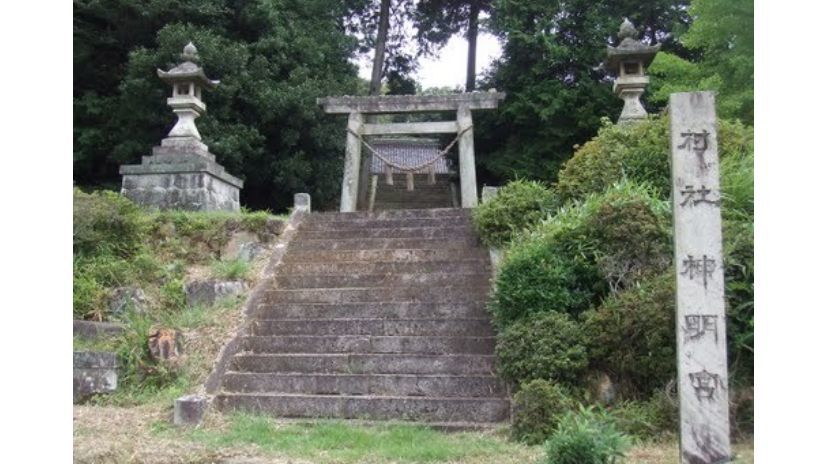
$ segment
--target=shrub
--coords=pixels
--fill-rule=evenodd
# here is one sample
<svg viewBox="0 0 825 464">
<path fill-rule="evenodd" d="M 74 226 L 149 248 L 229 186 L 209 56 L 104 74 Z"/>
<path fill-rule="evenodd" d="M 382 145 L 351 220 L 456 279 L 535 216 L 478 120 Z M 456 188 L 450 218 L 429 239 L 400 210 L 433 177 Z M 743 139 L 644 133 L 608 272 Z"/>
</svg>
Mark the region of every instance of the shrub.
<svg viewBox="0 0 825 464">
<path fill-rule="evenodd" d="M 518 384 L 536 379 L 548 379 L 560 382 L 573 382 L 587 365 L 587 359 L 584 336 L 579 324 L 568 316 L 557 312 L 547 312 L 522 319 L 509 326 L 497 336 L 496 351 L 499 363 L 499 371 L 502 377 Z"/>
<path fill-rule="evenodd" d="M 514 235 L 524 229 L 528 228 L 545 218 L 556 205 L 555 196 L 549 188 L 536 181 L 516 180 L 510 182 L 501 188 L 493 199 L 478 206 L 473 213 L 473 222 L 483 241 L 487 246 L 498 247 L 508 244 Z"/>
<path fill-rule="evenodd" d="M 625 452 L 631 445 L 630 439 L 620 432 L 606 412 L 583 408 L 577 412 L 569 412 L 562 416 L 556 430 L 545 444 L 545 464 L 612 464 L 619 458 L 623 457 Z"/>
<path fill-rule="evenodd" d="M 146 225 L 142 218 L 140 208 L 128 199 L 114 192 L 108 191 L 98 191 L 88 194 L 76 188 L 73 195 L 73 253 L 87 255 L 110 254 L 122 257 L 129 257 L 136 253 L 141 247 L 145 239 Z"/>
<path fill-rule="evenodd" d="M 667 202 L 655 198 L 649 188 L 629 182 L 620 182 L 603 193 L 589 196 L 585 201 L 561 208 L 554 217 L 546 220 L 513 242 L 496 277 L 496 283 L 490 306 L 497 325 L 501 327 L 527 314 L 549 311 L 557 311 L 575 315 L 598 303 L 609 290 L 617 291 L 649 276 L 662 272 L 672 261 Z"/>
<path fill-rule="evenodd" d="M 670 171 L 669 121 L 668 117 L 652 117 L 633 124 L 613 124 L 606 120 L 598 135 L 580 147 L 561 169 L 558 176 L 557 191 L 561 201 L 581 199 L 590 194 L 602 192 L 623 178 L 650 185 L 660 199 L 668 199 L 671 190 Z M 727 156 L 742 153 L 753 153 L 753 129 L 737 121 L 728 121 L 719 119 L 718 124 L 719 154 L 723 161 Z"/>
<path fill-rule="evenodd" d="M 595 261 L 600 273 L 614 292 L 638 282 L 651 275 L 659 274 L 668 267 L 672 259 L 669 212 L 669 204 L 656 198 L 650 189 L 627 182 L 622 182 L 610 188 L 604 194 L 590 198 L 593 204 L 593 212 L 585 219 L 584 228 L 596 248 Z"/>
<path fill-rule="evenodd" d="M 101 321 L 105 318 L 107 311 L 107 291 L 100 282 L 95 279 L 91 275 L 78 272 L 77 259 L 74 263 L 73 296 L 73 316 L 77 319 L 88 319 Z"/>
<path fill-rule="evenodd" d="M 543 443 L 557 426 L 559 417 L 565 412 L 576 407 L 576 402 L 565 389 L 558 384 L 541 379 L 535 379 L 521 386 L 520 390 L 513 397 L 514 406 L 512 427 L 511 429 L 513 438 L 531 445 Z"/>
<path fill-rule="evenodd" d="M 251 232 L 260 233 L 264 232 L 266 229 L 267 223 L 271 216 L 270 211 L 250 211 L 242 209 L 241 220 L 240 227 Z"/>
<path fill-rule="evenodd" d="M 726 158 L 721 163 L 723 200 L 722 204 L 725 276 L 726 285 L 725 294 L 727 301 L 727 326 L 729 353 L 729 364 L 732 375 L 743 384 L 752 383 L 753 373 L 754 321 L 753 316 L 754 304 L 754 171 L 752 152 Z"/>
<path fill-rule="evenodd" d="M 588 349 L 591 367 L 610 373 L 617 383 L 621 392 L 633 397 L 646 397 L 655 389 L 663 386 L 676 375 L 675 306 L 675 283 L 672 271 L 608 297 L 598 309 L 588 311 L 582 315 L 584 330 L 588 335 Z"/>
<path fill-rule="evenodd" d="M 160 308 L 167 312 L 180 311 L 186 309 L 186 295 L 184 285 L 184 280 L 182 276 L 176 276 L 166 280 L 160 287 Z"/>
<path fill-rule="evenodd" d="M 611 408 L 610 413 L 618 429 L 623 433 L 641 439 L 656 439 L 668 434 L 678 432 L 678 405 L 676 401 L 669 398 L 663 389 L 659 389 L 646 401 L 624 401 Z"/>
<path fill-rule="evenodd" d="M 222 279 L 245 279 L 249 273 L 251 267 L 249 262 L 242 259 L 236 259 L 232 260 L 223 261 L 217 260 L 213 262 L 211 267 L 213 276 Z"/>
<path fill-rule="evenodd" d="M 578 314 L 589 306 L 596 293 L 592 288 L 599 280 L 595 267 L 583 260 L 569 257 L 557 249 L 552 242 L 536 237 L 521 243 L 507 254 L 501 268 L 497 274 L 494 290 L 490 304 L 490 309 L 497 327 L 502 328 L 528 315 L 552 311 L 574 314 Z"/>
</svg>

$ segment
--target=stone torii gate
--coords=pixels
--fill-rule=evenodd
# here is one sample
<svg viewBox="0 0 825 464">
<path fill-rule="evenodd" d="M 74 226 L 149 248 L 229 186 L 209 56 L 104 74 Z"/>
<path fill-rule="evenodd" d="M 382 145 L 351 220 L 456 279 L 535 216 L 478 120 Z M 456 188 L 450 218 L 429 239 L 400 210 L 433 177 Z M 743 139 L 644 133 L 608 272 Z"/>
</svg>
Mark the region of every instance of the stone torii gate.
<svg viewBox="0 0 825 464">
<path fill-rule="evenodd" d="M 461 201 L 463 209 L 477 206 L 477 190 L 474 153 L 474 143 L 471 111 L 479 109 L 495 109 L 506 94 L 493 91 L 457 94 L 420 96 L 412 95 L 390 96 L 351 96 L 318 98 L 317 103 L 329 114 L 349 114 L 347 130 L 346 155 L 342 184 L 340 212 L 355 212 L 357 207 L 362 166 L 361 156 L 362 136 L 381 135 L 454 133 L 459 134 L 459 166 Z M 456 121 L 434 122 L 396 123 L 372 124 L 364 123 L 364 114 L 435 112 L 441 111 L 456 111 Z"/>
</svg>

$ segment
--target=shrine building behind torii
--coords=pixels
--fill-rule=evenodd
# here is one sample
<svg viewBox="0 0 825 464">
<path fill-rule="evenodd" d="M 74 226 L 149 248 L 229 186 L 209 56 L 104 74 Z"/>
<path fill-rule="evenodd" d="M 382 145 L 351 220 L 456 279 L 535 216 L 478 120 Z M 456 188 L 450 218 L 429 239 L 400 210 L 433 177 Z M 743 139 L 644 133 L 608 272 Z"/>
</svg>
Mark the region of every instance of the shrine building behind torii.
<svg viewBox="0 0 825 464">
<path fill-rule="evenodd" d="M 356 212 L 359 195 L 359 183 L 363 181 L 362 136 L 395 135 L 407 134 L 412 135 L 452 133 L 457 134 L 459 150 L 459 170 L 462 208 L 476 207 L 478 199 L 476 179 L 471 111 L 481 109 L 495 109 L 506 94 L 493 91 L 444 95 L 356 96 L 318 98 L 317 103 L 329 114 L 349 114 L 347 129 L 346 153 L 342 184 L 340 212 Z M 456 121 L 396 123 L 364 123 L 364 114 L 410 113 L 417 112 L 435 112 L 456 111 Z"/>
</svg>

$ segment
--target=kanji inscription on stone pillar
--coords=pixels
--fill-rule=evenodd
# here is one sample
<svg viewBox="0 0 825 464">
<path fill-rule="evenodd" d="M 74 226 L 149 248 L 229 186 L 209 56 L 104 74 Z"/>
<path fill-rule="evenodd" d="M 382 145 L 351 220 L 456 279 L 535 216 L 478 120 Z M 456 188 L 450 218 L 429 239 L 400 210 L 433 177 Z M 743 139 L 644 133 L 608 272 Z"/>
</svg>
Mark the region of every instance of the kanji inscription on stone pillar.
<svg viewBox="0 0 825 464">
<path fill-rule="evenodd" d="M 678 381 L 680 404 L 680 451 L 682 464 L 698 464 L 725 463 L 731 460 L 729 429 L 728 383 L 725 320 L 720 180 L 714 94 L 710 92 L 673 93 L 670 97 L 670 120 L 672 167 L 672 200 L 674 227 L 674 243 L 677 284 L 677 323 Z"/>
</svg>

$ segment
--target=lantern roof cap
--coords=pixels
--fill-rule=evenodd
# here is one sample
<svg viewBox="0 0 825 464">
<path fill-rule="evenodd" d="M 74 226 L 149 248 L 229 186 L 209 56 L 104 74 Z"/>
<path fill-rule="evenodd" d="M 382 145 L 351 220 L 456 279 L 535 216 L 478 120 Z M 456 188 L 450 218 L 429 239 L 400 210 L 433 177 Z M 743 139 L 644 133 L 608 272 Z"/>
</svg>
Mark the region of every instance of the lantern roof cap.
<svg viewBox="0 0 825 464">
<path fill-rule="evenodd" d="M 197 53 L 197 49 L 191 41 L 184 47 L 183 52 L 180 56 L 183 61 L 168 71 L 164 71 L 158 68 L 157 72 L 158 76 L 163 80 L 171 84 L 178 82 L 194 82 L 199 84 L 206 88 L 213 88 L 220 82 L 216 80 L 210 80 L 205 74 L 202 67 L 197 64 L 200 60 Z"/>
<path fill-rule="evenodd" d="M 607 56 L 606 65 L 607 69 L 616 72 L 623 61 L 640 61 L 645 67 L 651 63 L 662 44 L 652 45 L 647 45 L 637 40 L 638 32 L 632 23 L 626 17 L 619 28 L 618 37 L 621 41 L 617 47 L 607 46 Z"/>
</svg>

